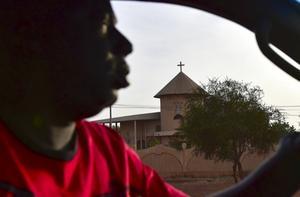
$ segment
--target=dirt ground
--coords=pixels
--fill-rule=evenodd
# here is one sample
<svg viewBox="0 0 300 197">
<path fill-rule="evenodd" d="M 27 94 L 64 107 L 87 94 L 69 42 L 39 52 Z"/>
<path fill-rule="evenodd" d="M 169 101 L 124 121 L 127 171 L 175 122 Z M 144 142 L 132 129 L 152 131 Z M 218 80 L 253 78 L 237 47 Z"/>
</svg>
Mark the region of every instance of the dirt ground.
<svg viewBox="0 0 300 197">
<path fill-rule="evenodd" d="M 193 197 L 203 197 L 221 190 L 230 186 L 234 184 L 233 179 L 232 177 L 224 177 L 222 178 L 213 178 L 215 179 L 209 178 L 182 178 L 166 179 L 166 181 L 170 183 L 172 185 L 188 194 Z"/>
<path fill-rule="evenodd" d="M 188 178 L 180 177 L 182 178 L 166 179 L 167 183 L 168 182 L 172 185 L 188 194 L 192 197 L 199 197 L 208 196 L 208 195 L 224 189 L 234 184 L 233 178 L 231 177 L 214 178 Z M 293 195 L 293 197 L 300 197 L 300 189 L 298 192 Z"/>
</svg>

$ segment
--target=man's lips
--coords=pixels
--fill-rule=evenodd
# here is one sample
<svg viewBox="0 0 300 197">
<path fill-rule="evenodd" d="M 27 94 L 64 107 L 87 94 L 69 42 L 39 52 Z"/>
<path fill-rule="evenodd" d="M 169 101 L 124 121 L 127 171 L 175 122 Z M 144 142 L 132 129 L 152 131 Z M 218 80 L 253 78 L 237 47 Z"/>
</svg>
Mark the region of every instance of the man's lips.
<svg viewBox="0 0 300 197">
<path fill-rule="evenodd" d="M 129 82 L 127 81 L 126 76 L 119 76 L 115 78 L 113 84 L 113 88 L 115 89 L 119 89 L 124 88 L 128 86 L 129 86 Z"/>
<path fill-rule="evenodd" d="M 117 64 L 113 72 L 113 88 L 118 89 L 127 87 L 129 84 L 129 83 L 126 78 L 126 77 L 129 73 L 129 68 L 125 61 L 123 60 L 121 63 Z"/>
<path fill-rule="evenodd" d="M 112 53 L 110 53 L 109 52 L 107 61 L 108 60 L 107 64 L 109 69 L 110 69 L 109 74 L 111 80 L 111 84 L 113 89 L 118 89 L 127 87 L 129 84 L 126 78 L 126 77 L 129 73 L 129 67 L 126 62 L 123 56 L 117 56 Z"/>
</svg>

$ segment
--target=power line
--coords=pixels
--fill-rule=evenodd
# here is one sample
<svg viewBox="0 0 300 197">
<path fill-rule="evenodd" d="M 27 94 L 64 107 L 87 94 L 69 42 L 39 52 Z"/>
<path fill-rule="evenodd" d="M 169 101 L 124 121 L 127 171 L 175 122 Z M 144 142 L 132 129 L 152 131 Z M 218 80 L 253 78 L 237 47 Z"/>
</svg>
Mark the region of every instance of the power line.
<svg viewBox="0 0 300 197">
<path fill-rule="evenodd" d="M 116 108 L 121 108 L 130 109 L 134 108 L 145 109 L 157 109 L 161 108 L 158 106 L 154 106 L 140 105 L 116 105 L 118 104 L 114 105 L 111 107 Z"/>
<path fill-rule="evenodd" d="M 159 107 L 156 105 L 141 105 L 127 104 L 116 104 L 113 106 L 141 106 L 154 107 Z"/>
<path fill-rule="evenodd" d="M 124 106 L 124 107 L 131 106 L 146 107 L 160 107 L 156 105 L 144 105 L 128 104 L 116 104 L 112 106 L 121 106 L 119 107 Z M 274 105 L 274 107 L 281 108 L 300 108 L 300 105 Z"/>
<path fill-rule="evenodd" d="M 286 117 L 289 118 L 295 117 L 299 117 L 300 119 L 300 105 L 279 105 L 277 106 L 272 106 L 275 107 Z M 162 107 L 155 105 L 145 105 L 127 104 L 116 104 L 112 106 L 112 108 L 123 109 L 161 109 L 174 110 L 174 107 Z M 296 113 L 298 114 L 292 114 L 289 112 Z M 299 123 L 300 125 L 300 122 Z"/>
<path fill-rule="evenodd" d="M 155 105 L 145 105 L 127 104 L 116 104 L 112 106 L 112 108 L 119 109 L 147 109 L 151 110 L 156 109 L 175 110 L 174 109 L 173 107 L 162 107 Z M 297 109 L 298 105 L 281 105 L 281 108 L 278 109 L 284 116 L 289 117 L 300 117 L 300 109 Z M 297 114 L 291 114 L 290 112 L 295 113 Z M 300 105 L 299 106 L 300 108 Z M 287 109 L 284 109 L 285 108 Z"/>
<path fill-rule="evenodd" d="M 290 114 L 286 113 L 283 115 L 287 116 L 291 116 L 300 117 L 300 115 L 298 114 Z"/>
<path fill-rule="evenodd" d="M 166 109 L 171 109 L 171 107 L 162 107 L 155 105 L 143 105 L 125 104 L 116 104 L 112 106 L 113 108 L 126 109 L 161 109 L 159 108 Z M 279 108 L 277 109 L 282 112 L 290 112 L 292 111 L 297 113 L 298 111 L 300 114 L 300 107 L 298 110 L 298 108 L 300 105 L 283 105 L 279 106 L 274 106 Z M 284 109 L 285 108 L 287 109 Z"/>
<path fill-rule="evenodd" d="M 280 105 L 276 106 L 276 105 L 273 107 L 284 108 L 300 108 L 300 105 Z"/>
<path fill-rule="evenodd" d="M 278 109 L 279 111 L 288 112 L 300 112 L 300 109 Z"/>
</svg>

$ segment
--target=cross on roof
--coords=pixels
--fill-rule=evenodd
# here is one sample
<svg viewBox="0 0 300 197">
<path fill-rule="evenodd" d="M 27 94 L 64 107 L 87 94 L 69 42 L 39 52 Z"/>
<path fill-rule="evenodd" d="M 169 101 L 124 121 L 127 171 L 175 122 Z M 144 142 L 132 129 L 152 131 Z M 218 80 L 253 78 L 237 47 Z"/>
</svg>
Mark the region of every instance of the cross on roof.
<svg viewBox="0 0 300 197">
<path fill-rule="evenodd" d="M 180 68 L 180 72 L 182 72 L 182 67 L 186 65 L 182 64 L 181 60 L 180 62 L 177 66 L 181 67 Z"/>
</svg>

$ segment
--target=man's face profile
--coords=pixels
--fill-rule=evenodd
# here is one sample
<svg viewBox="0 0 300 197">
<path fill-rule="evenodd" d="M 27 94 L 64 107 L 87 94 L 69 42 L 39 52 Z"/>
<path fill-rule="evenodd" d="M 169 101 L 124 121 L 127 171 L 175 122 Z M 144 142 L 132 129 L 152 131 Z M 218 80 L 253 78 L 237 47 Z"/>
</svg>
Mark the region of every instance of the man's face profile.
<svg viewBox="0 0 300 197">
<path fill-rule="evenodd" d="M 70 25 L 66 32 L 62 38 L 65 43 L 66 50 L 65 54 L 69 57 L 71 61 L 66 63 L 62 67 L 66 68 L 65 73 L 70 73 L 67 80 L 63 75 L 60 82 L 66 80 L 70 81 L 66 88 L 70 93 L 70 98 L 66 97 L 61 100 L 70 102 L 77 97 L 77 103 L 73 103 L 79 108 L 87 111 L 78 112 L 86 116 L 97 113 L 102 108 L 113 103 L 116 98 L 115 91 L 120 88 L 126 87 L 128 84 L 126 77 L 129 71 L 126 63 L 124 59 L 132 50 L 132 46 L 128 41 L 115 27 L 116 20 L 110 5 L 109 1 L 95 1 L 86 7 L 81 8 L 81 11 L 74 10 L 75 12 L 67 16 L 67 21 L 72 21 L 72 23 L 66 22 Z M 54 77 L 54 81 L 57 77 L 57 73 Z M 61 87 L 59 83 L 58 85 L 57 89 Z"/>
<path fill-rule="evenodd" d="M 13 48 L 9 52 L 11 56 L 18 54 L 22 54 L 30 49 L 29 58 L 25 57 L 19 58 L 16 68 L 22 68 L 24 59 L 30 60 L 29 66 L 25 69 L 33 85 L 29 89 L 23 88 L 30 92 L 25 94 L 24 99 L 30 100 L 34 99 L 44 107 L 48 105 L 52 110 L 65 115 L 72 119 L 78 119 L 97 114 L 101 109 L 113 103 L 116 99 L 115 91 L 129 85 L 125 78 L 129 71 L 124 58 L 132 51 L 132 47 L 128 40 L 114 27 L 116 21 L 109 0 L 91 0 L 89 1 L 67 1 L 52 3 L 45 1 L 39 2 L 24 8 L 14 7 L 17 17 L 11 19 L 13 25 L 10 25 L 8 29 L 14 33 L 12 40 L 21 40 L 20 47 L 16 47 L 13 43 L 9 48 Z M 23 70 L 21 76 L 25 76 Z"/>
</svg>

